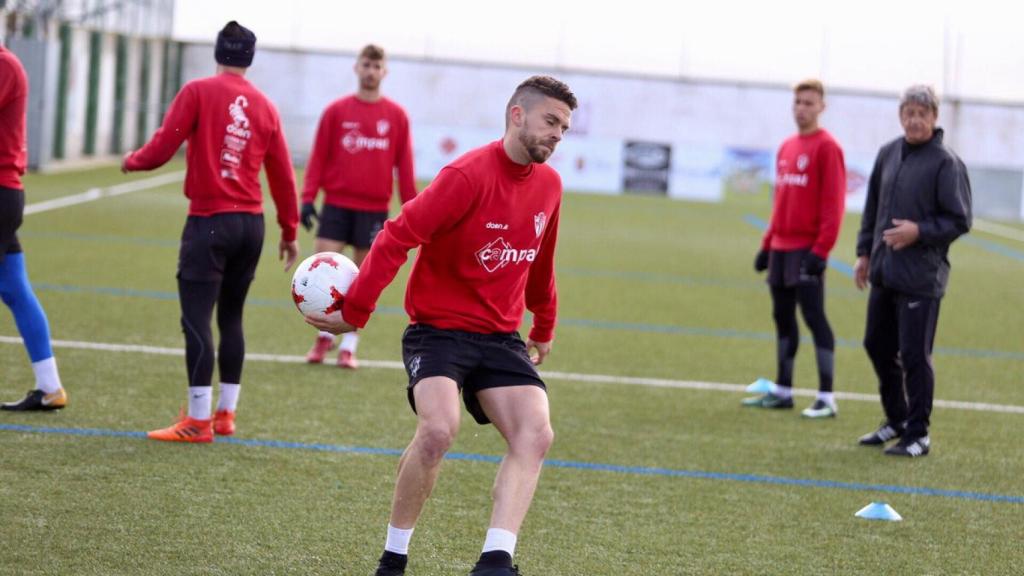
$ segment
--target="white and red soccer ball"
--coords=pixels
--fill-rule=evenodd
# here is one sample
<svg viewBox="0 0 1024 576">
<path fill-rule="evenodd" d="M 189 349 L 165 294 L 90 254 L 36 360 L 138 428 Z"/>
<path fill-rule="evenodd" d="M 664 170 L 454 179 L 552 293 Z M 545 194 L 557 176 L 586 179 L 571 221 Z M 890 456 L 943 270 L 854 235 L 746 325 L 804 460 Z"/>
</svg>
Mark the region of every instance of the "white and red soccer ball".
<svg viewBox="0 0 1024 576">
<path fill-rule="evenodd" d="M 332 252 L 321 252 L 306 258 L 297 268 L 293 276 L 291 289 L 293 300 L 301 313 L 306 316 L 323 319 L 333 315 L 340 316 L 344 296 L 359 273 L 357 266 L 346 256 Z"/>
</svg>

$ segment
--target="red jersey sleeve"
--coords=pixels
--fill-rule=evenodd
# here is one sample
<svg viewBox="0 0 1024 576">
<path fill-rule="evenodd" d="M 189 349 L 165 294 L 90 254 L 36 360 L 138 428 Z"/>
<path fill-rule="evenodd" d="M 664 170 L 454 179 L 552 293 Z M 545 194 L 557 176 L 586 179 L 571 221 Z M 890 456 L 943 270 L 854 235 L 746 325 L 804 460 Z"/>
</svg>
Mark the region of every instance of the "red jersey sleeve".
<svg viewBox="0 0 1024 576">
<path fill-rule="evenodd" d="M 161 166 L 171 159 L 183 143 L 196 130 L 198 121 L 198 102 L 194 87 L 187 84 L 176 96 L 168 109 L 163 123 L 146 145 L 132 153 L 125 161 L 126 168 L 130 170 L 151 170 Z"/>
<path fill-rule="evenodd" d="M 360 328 L 364 326 L 374 310 L 380 294 L 391 282 L 407 258 L 410 249 L 430 242 L 433 237 L 448 230 L 462 219 L 471 206 L 473 198 L 473 189 L 467 177 L 457 169 L 447 167 L 440 172 L 437 177 L 426 190 L 405 205 L 397 217 L 386 222 L 373 244 L 345 298 L 342 314 L 346 322 Z"/>
<path fill-rule="evenodd" d="M 555 277 L 555 257 L 560 210 L 560 205 L 554 212 L 547 226 L 537 257 L 530 267 L 526 287 L 526 306 L 533 314 L 533 325 L 528 337 L 535 342 L 549 342 L 553 340 L 557 311 L 557 295 Z"/>
<path fill-rule="evenodd" d="M 295 177 L 290 155 L 284 136 L 279 117 L 264 159 L 264 164 L 271 193 L 277 211 L 277 221 L 282 231 L 282 239 L 289 242 L 295 241 L 298 222 L 298 210 Z"/>
<path fill-rule="evenodd" d="M 331 143 L 332 123 L 329 118 L 331 114 L 332 107 L 328 107 L 322 115 L 319 122 L 315 139 L 305 170 L 303 182 L 302 203 L 306 204 L 315 202 L 317 196 L 321 186 L 321 178 L 327 158 L 331 149 Z"/>
<path fill-rule="evenodd" d="M 415 181 L 412 140 L 408 119 L 403 113 L 403 123 L 404 133 L 399 140 L 399 148 L 396 155 L 396 160 L 398 175 L 398 179 L 400 198 L 403 205 L 414 198 L 417 193 Z"/>
<path fill-rule="evenodd" d="M 820 175 L 820 189 L 821 193 L 818 235 L 811 250 L 823 259 L 827 259 L 837 240 L 839 233 L 845 208 L 846 176 L 843 154 L 841 148 L 833 142 L 829 141 L 820 146 L 818 152 L 818 164 L 821 170 Z"/>
</svg>

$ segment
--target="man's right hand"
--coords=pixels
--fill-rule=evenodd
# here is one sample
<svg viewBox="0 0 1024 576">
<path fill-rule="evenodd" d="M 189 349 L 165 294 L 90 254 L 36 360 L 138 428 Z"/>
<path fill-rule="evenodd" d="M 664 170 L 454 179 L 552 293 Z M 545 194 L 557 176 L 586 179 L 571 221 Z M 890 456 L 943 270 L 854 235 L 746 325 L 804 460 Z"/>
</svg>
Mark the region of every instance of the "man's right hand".
<svg viewBox="0 0 1024 576">
<path fill-rule="evenodd" d="M 859 256 L 856 261 L 853 269 L 855 285 L 862 291 L 869 283 L 869 273 L 870 263 L 869 256 Z"/>
<path fill-rule="evenodd" d="M 763 272 L 767 270 L 769 265 L 769 251 L 761 249 L 757 254 L 755 258 L 754 264 L 754 268 L 756 272 Z"/>
<path fill-rule="evenodd" d="M 306 231 L 311 231 L 315 220 L 318 222 L 319 218 L 313 203 L 303 203 L 301 207 L 301 212 L 300 217 L 302 226 L 304 227 Z"/>
</svg>

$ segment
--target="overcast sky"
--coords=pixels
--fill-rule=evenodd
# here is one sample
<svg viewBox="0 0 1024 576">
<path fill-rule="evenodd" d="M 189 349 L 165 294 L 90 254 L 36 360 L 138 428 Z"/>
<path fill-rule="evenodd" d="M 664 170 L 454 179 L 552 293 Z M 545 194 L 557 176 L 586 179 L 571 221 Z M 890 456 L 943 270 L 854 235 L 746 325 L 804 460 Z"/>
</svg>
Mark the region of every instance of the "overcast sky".
<svg viewBox="0 0 1024 576">
<path fill-rule="evenodd" d="M 225 22 L 234 18 L 256 32 L 260 46 L 351 52 L 372 41 L 397 56 L 511 64 L 544 69 L 560 68 L 788 84 L 807 76 L 821 77 L 829 86 L 894 93 L 913 83 L 932 83 L 943 95 L 1024 103 L 1024 7 L 1017 1 L 825 0 L 704 0 L 697 2 L 654 0 L 619 0 L 610 4 L 588 0 L 519 0 L 511 3 L 482 0 L 385 0 L 354 2 L 346 0 L 293 0 L 289 2 L 254 0 L 176 0 L 175 36 L 181 39 L 211 42 Z"/>
</svg>

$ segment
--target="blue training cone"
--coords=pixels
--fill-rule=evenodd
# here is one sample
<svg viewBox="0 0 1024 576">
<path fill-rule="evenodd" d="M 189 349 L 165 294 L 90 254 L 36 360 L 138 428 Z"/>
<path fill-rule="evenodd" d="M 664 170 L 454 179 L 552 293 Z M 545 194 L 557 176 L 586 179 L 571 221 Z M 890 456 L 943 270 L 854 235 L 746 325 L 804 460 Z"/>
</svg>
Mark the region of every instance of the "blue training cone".
<svg viewBox="0 0 1024 576">
<path fill-rule="evenodd" d="M 858 517 L 871 520 L 902 521 L 902 516 L 894 510 L 891 506 L 884 502 L 872 502 L 854 514 Z"/>
<path fill-rule="evenodd" d="M 759 378 L 746 388 L 746 392 L 756 394 L 766 394 L 774 392 L 775 388 L 775 384 L 770 380 L 763 378 Z"/>
</svg>

